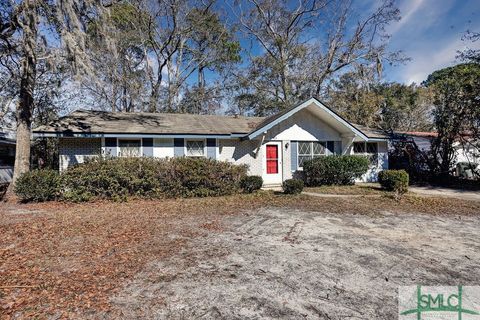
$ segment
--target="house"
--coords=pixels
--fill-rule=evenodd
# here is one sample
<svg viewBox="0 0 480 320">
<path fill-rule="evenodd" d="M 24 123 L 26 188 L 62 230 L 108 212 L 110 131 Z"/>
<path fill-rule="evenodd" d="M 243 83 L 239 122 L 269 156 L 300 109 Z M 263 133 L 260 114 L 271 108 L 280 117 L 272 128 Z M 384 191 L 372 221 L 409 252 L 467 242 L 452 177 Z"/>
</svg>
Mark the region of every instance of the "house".
<svg viewBox="0 0 480 320">
<path fill-rule="evenodd" d="M 11 138 L 4 132 L 0 132 L 0 184 L 8 183 L 12 180 L 15 156 L 15 150 L 16 144 L 15 140 Z"/>
<path fill-rule="evenodd" d="M 263 177 L 265 185 L 279 185 L 285 180 L 301 174 L 304 162 L 315 157 L 336 154 L 357 154 L 370 156 L 371 166 L 362 181 L 376 181 L 378 172 L 388 167 L 388 137 L 381 132 L 349 123 L 317 99 L 312 98 L 306 101 L 267 118 L 254 117 L 155 113 L 116 113 L 80 110 L 72 113 L 47 126 L 43 126 L 34 130 L 35 137 L 59 137 L 60 171 L 94 156 L 102 155 L 119 156 L 174 157 L 209 157 L 217 160 L 249 165 L 249 175 L 258 175 Z"/>
<path fill-rule="evenodd" d="M 453 145 L 455 152 L 455 175 L 468 178 L 472 178 L 473 174 L 470 169 L 465 169 L 464 163 L 469 165 L 467 167 L 473 166 L 476 170 L 480 170 L 480 156 L 478 148 L 479 144 L 478 141 L 473 140 L 468 135 L 464 135 L 463 140 L 471 143 L 464 144 L 459 141 L 455 141 Z M 415 144 L 419 151 L 423 153 L 427 153 L 430 152 L 432 140 L 437 137 L 437 132 L 420 132 L 416 131 L 414 132 L 397 132 L 392 139 L 393 142 L 400 141 L 406 141 Z"/>
</svg>

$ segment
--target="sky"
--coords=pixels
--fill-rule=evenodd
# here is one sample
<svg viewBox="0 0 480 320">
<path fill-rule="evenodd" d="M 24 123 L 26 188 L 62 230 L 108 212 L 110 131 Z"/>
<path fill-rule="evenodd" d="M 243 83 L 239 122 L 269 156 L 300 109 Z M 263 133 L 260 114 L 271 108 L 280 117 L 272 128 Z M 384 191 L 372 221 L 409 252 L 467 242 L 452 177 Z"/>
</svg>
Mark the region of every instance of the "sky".
<svg viewBox="0 0 480 320">
<path fill-rule="evenodd" d="M 420 83 L 433 71 L 458 63 L 456 59 L 457 51 L 466 47 L 475 48 L 480 48 L 480 41 L 474 43 L 462 41 L 462 37 L 468 29 L 480 33 L 480 0 L 399 0 L 398 4 L 402 18 L 399 22 L 393 23 L 387 30 L 391 35 L 389 46 L 389 50 L 401 50 L 412 60 L 403 65 L 385 68 L 384 78 L 388 81 L 395 81 L 409 84 L 413 82 Z"/>
</svg>

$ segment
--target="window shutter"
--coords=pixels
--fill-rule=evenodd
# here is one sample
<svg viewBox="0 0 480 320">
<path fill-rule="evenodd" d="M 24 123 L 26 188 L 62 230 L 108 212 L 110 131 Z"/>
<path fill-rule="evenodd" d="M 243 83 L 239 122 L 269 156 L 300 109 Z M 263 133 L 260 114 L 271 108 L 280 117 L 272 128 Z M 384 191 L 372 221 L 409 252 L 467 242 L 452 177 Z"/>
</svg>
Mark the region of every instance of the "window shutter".
<svg viewBox="0 0 480 320">
<path fill-rule="evenodd" d="M 206 142 L 207 144 L 207 157 L 212 159 L 216 159 L 216 139 L 214 138 L 207 138 Z"/>
<path fill-rule="evenodd" d="M 174 138 L 174 157 L 181 157 L 185 155 L 184 152 L 184 139 L 182 138 Z"/>
<path fill-rule="evenodd" d="M 327 141 L 328 156 L 329 155 L 335 154 L 334 145 L 334 141 Z"/>
<path fill-rule="evenodd" d="M 335 141 L 334 143 L 335 149 L 334 147 L 335 151 L 335 154 L 341 155 L 342 153 L 342 141 Z"/>
<path fill-rule="evenodd" d="M 105 155 L 107 156 L 116 157 L 117 155 L 117 138 L 105 138 Z"/>
<path fill-rule="evenodd" d="M 297 147 L 298 142 L 296 141 L 291 141 L 290 145 L 291 155 L 291 170 L 292 172 L 297 171 L 298 157 L 297 150 L 298 152 Z"/>
<path fill-rule="evenodd" d="M 153 157 L 153 138 L 143 138 L 142 140 L 143 152 L 143 156 L 148 157 Z"/>
</svg>

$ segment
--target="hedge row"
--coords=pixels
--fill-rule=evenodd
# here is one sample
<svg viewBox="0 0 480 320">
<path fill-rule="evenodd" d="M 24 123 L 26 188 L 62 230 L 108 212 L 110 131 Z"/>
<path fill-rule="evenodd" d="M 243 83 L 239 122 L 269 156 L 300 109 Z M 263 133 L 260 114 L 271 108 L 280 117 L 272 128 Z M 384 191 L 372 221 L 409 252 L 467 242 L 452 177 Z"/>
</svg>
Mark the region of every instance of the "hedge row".
<svg viewBox="0 0 480 320">
<path fill-rule="evenodd" d="M 241 181 L 246 175 L 247 167 L 205 158 L 184 158 L 161 159 L 147 158 L 116 158 L 105 160 L 99 158 L 71 168 L 60 175 L 54 171 L 48 170 L 42 170 L 32 171 L 20 177 L 15 186 L 15 193 L 24 201 L 44 201 L 56 199 L 78 202 L 100 199 L 124 200 L 130 197 L 154 198 L 163 197 L 195 197 L 218 196 L 231 194 L 239 190 Z"/>
</svg>

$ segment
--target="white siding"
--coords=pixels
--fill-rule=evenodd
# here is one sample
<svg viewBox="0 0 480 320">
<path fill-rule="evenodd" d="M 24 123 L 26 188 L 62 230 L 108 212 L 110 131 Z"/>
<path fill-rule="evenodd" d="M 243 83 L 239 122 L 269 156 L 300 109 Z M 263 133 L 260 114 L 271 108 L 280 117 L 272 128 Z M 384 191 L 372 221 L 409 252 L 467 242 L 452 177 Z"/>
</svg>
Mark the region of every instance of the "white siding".
<svg viewBox="0 0 480 320">
<path fill-rule="evenodd" d="M 296 141 L 340 141 L 341 139 L 340 133 L 334 129 L 307 110 L 302 110 L 270 129 L 266 136 L 266 139 L 271 140 Z"/>
<path fill-rule="evenodd" d="M 159 158 L 164 158 L 168 157 L 170 158 L 174 157 L 174 144 L 173 139 L 169 138 L 171 139 L 154 139 L 153 145 L 154 147 L 153 152 L 153 156 Z"/>
</svg>

